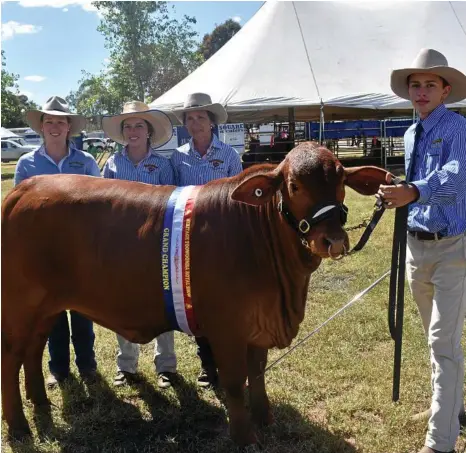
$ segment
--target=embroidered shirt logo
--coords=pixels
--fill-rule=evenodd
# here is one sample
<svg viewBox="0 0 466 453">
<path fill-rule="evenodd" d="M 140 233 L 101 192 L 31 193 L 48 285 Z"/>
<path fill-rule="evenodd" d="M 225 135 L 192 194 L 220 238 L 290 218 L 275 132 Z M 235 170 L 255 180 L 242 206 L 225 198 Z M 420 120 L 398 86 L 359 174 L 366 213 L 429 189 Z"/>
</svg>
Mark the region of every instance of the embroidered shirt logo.
<svg viewBox="0 0 466 453">
<path fill-rule="evenodd" d="M 215 168 L 219 167 L 220 164 L 224 163 L 224 161 L 217 159 L 213 159 L 215 160 L 211 160 L 210 162 Z"/>
<path fill-rule="evenodd" d="M 145 163 L 144 168 L 146 168 L 149 173 L 151 173 L 157 169 L 158 167 L 156 165 L 152 164 L 146 164 Z"/>
<path fill-rule="evenodd" d="M 85 165 L 84 164 L 83 162 L 75 161 L 71 161 L 70 163 L 69 161 L 69 166 L 73 168 L 81 168 Z"/>
</svg>

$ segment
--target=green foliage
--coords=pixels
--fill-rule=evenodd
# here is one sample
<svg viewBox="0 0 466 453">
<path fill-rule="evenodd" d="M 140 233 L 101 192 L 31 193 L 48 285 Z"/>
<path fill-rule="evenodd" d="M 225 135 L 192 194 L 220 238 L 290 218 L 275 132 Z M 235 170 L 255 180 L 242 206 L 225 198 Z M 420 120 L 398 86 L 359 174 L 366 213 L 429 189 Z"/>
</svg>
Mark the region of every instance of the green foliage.
<svg viewBox="0 0 466 453">
<path fill-rule="evenodd" d="M 106 113 L 111 114 L 119 113 L 122 104 L 127 97 L 121 96 L 117 86 L 115 88 L 115 81 L 106 74 L 95 75 L 82 71 L 83 76 L 79 83 L 79 86 L 76 92 L 71 91 L 66 99 L 70 106 L 78 112 L 88 117 L 98 116 Z"/>
<path fill-rule="evenodd" d="M 21 127 L 27 127 L 27 123 L 23 120 L 23 112 L 32 109 L 39 108 L 33 101 L 28 100 L 27 96 L 19 94 L 17 82 L 19 75 L 11 73 L 6 70 L 6 59 L 3 49 L 1 53 L 2 59 L 1 84 L 1 125 L 6 128 Z"/>
<path fill-rule="evenodd" d="M 211 34 L 206 34 L 203 39 L 202 43 L 199 50 L 205 60 L 207 60 L 229 41 L 241 28 L 239 24 L 231 19 L 229 19 L 224 23 L 216 27 Z"/>
<path fill-rule="evenodd" d="M 170 18 L 169 9 L 166 2 L 114 2 L 102 1 L 93 3 L 103 15 L 98 30 L 104 35 L 106 46 L 110 52 L 108 67 L 97 76 L 84 71 L 77 91 L 69 93 L 68 102 L 80 113 L 90 116 L 119 113 L 124 102 L 131 100 L 152 101 L 174 86 L 202 63 L 202 58 L 196 51 L 196 41 L 197 33 L 191 28 L 196 21 L 191 17 L 185 16 L 180 20 Z"/>
</svg>

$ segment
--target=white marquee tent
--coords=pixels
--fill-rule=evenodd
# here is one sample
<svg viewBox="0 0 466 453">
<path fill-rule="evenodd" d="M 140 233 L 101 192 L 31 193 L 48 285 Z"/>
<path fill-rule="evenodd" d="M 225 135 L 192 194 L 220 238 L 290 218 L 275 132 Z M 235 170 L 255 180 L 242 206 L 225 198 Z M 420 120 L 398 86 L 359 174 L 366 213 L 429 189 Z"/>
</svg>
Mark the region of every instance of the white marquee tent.
<svg viewBox="0 0 466 453">
<path fill-rule="evenodd" d="M 19 138 L 19 136 L 18 135 L 3 127 L 0 127 L 0 138 L 4 139 L 11 138 Z"/>
<path fill-rule="evenodd" d="M 209 93 L 214 101 L 225 105 L 229 114 L 229 121 L 260 122 L 288 119 L 289 109 L 293 108 L 296 121 L 318 119 L 320 115 L 320 106 L 324 105 L 325 120 L 361 117 L 380 117 L 401 113 L 408 114 L 412 112 L 410 104 L 392 94 L 389 83 L 390 72 L 393 68 L 408 67 L 420 49 L 424 47 L 435 48 L 446 55 L 450 64 L 466 74 L 466 2 L 354 2 L 288 2 L 268 1 L 260 9 L 228 43 L 206 62 L 174 87 L 152 103 L 151 107 L 167 111 L 173 108 L 181 107 L 188 93 L 201 92 Z M 466 109 L 466 100 L 452 106 Z"/>
</svg>

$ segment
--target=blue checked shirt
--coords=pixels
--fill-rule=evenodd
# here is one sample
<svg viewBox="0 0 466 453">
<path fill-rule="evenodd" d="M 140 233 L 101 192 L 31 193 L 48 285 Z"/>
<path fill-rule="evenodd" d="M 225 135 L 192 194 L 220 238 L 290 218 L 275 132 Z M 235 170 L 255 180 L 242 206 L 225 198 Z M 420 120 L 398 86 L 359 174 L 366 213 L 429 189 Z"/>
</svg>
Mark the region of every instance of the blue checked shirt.
<svg viewBox="0 0 466 453">
<path fill-rule="evenodd" d="M 15 186 L 25 179 L 38 175 L 49 174 L 61 174 L 59 173 L 88 175 L 97 177 L 101 177 L 99 168 L 93 156 L 85 152 L 72 147 L 68 148 L 68 154 L 57 165 L 53 160 L 46 152 L 45 147 L 41 146 L 40 148 L 24 155 L 18 160 L 15 170 L 14 181 Z"/>
<path fill-rule="evenodd" d="M 421 121 L 423 131 L 420 137 L 414 162 L 411 181 L 419 190 L 420 196 L 416 202 L 409 205 L 408 229 L 412 231 L 423 231 L 451 236 L 462 234 L 466 231 L 466 119 L 458 114 L 450 111 L 442 104 L 435 109 L 428 117 Z M 405 147 L 405 165 L 407 171 L 412 157 L 414 145 L 416 123 L 407 130 L 404 137 Z"/>
<path fill-rule="evenodd" d="M 220 141 L 214 133 L 213 138 L 210 146 L 205 155 L 201 156 L 197 150 L 195 150 L 192 139 L 187 143 L 174 151 L 170 159 L 175 172 L 176 182 L 177 186 L 198 185 L 202 185 L 212 180 L 237 175 L 243 170 L 240 157 L 236 150 L 232 147 Z"/>
<path fill-rule="evenodd" d="M 173 170 L 168 159 L 158 154 L 151 148 L 146 157 L 136 165 L 131 161 L 127 155 L 126 146 L 122 151 L 114 154 L 109 158 L 104 167 L 103 178 L 120 179 L 134 181 L 157 185 L 176 185 Z"/>
</svg>

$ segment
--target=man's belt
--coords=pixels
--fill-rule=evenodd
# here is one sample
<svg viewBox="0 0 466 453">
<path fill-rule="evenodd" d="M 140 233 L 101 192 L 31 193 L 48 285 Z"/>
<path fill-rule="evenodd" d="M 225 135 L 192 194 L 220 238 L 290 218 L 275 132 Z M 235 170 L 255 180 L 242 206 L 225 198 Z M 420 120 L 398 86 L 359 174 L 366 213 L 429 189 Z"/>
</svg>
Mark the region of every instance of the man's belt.
<svg viewBox="0 0 466 453">
<path fill-rule="evenodd" d="M 408 231 L 408 232 L 411 236 L 417 238 L 415 239 L 426 241 L 439 240 L 445 237 L 445 235 L 438 233 L 423 232 L 415 231 Z"/>
</svg>

